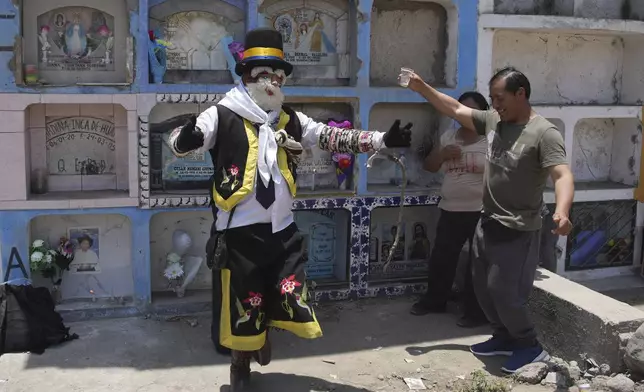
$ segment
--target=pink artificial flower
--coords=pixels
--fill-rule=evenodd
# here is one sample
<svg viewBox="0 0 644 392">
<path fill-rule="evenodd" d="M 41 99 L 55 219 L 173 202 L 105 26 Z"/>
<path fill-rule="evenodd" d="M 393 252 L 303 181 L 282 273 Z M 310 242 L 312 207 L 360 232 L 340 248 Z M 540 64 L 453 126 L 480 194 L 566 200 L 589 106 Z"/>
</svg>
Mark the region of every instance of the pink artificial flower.
<svg viewBox="0 0 644 392">
<path fill-rule="evenodd" d="M 109 36 L 109 35 L 111 32 L 109 28 L 105 25 L 101 25 L 97 30 L 97 33 L 102 36 L 105 37 Z"/>
</svg>

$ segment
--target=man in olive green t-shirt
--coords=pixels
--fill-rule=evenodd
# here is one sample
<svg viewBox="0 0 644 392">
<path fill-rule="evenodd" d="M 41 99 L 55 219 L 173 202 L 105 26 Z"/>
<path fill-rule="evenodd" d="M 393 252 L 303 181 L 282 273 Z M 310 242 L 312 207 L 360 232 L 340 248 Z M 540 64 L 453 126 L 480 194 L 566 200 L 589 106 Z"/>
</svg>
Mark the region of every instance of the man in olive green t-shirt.
<svg viewBox="0 0 644 392">
<path fill-rule="evenodd" d="M 439 112 L 456 120 L 465 127 L 487 136 L 488 143 L 484 181 L 483 211 L 474 239 L 473 283 L 479 303 L 494 330 L 492 339 L 472 346 L 470 351 L 479 356 L 505 355 L 510 357 L 501 369 L 511 374 L 526 364 L 546 360 L 550 357 L 537 340 L 534 326 L 529 318 L 526 306 L 539 262 L 540 231 L 542 223 L 543 192 L 549 175 L 555 184 L 556 207 L 553 217 L 555 234 L 567 236 L 572 227 L 568 215 L 574 195 L 574 181 L 566 157 L 563 138 L 555 126 L 533 110 L 529 102 L 531 88 L 527 77 L 511 66 L 498 71 L 489 82 L 493 110 L 485 111 L 475 110 L 461 104 L 456 100 L 432 88 L 416 75 L 412 73 L 409 88 L 425 97 Z"/>
</svg>

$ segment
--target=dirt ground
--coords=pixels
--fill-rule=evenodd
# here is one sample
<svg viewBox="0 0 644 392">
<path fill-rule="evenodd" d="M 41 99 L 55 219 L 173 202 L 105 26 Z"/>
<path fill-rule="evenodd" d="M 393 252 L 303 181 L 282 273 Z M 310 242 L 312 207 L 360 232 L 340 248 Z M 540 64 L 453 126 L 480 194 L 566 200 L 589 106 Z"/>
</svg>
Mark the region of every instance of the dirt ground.
<svg viewBox="0 0 644 392">
<path fill-rule="evenodd" d="M 500 376 L 501 359 L 494 358 L 482 360 L 468 352 L 469 345 L 488 338 L 486 326 L 472 330 L 457 328 L 455 315 L 449 314 L 418 317 L 409 314 L 412 298 L 398 298 L 324 304 L 318 308 L 318 317 L 325 334 L 321 339 L 310 341 L 298 339 L 284 332 L 272 334 L 274 361 L 266 367 L 253 366 L 253 390 L 265 392 L 318 392 L 325 391 L 344 392 L 377 391 L 396 392 L 409 390 L 403 378 L 421 378 L 429 391 L 451 391 L 454 382 L 478 369 Z M 68 324 L 81 338 L 48 350 L 43 355 L 13 354 L 0 357 L 0 391 L 22 392 L 33 391 L 108 391 L 131 392 L 200 391 L 228 391 L 229 358 L 216 354 L 210 339 L 210 317 L 206 314 L 188 316 L 177 321 L 169 321 L 164 317 L 109 319 Z M 512 391 L 527 392 L 553 391 L 548 387 L 517 385 Z"/>
</svg>

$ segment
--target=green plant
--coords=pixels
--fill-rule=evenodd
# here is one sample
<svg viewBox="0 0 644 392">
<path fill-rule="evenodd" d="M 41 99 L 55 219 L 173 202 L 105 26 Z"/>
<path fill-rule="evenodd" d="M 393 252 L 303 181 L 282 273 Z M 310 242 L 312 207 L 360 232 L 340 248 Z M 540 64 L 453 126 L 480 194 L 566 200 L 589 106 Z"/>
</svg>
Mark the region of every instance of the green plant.
<svg viewBox="0 0 644 392">
<path fill-rule="evenodd" d="M 458 392 L 510 392 L 511 388 L 507 381 L 489 376 L 482 371 L 478 370 L 471 373 L 469 379 L 465 381 L 465 385 L 460 388 Z"/>
</svg>

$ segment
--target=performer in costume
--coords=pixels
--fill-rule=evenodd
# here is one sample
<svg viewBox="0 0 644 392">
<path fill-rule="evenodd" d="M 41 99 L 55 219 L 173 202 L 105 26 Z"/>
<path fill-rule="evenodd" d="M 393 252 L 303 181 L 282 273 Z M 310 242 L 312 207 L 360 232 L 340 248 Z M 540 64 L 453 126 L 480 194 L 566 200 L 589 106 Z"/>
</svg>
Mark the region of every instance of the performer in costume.
<svg viewBox="0 0 644 392">
<path fill-rule="evenodd" d="M 175 155 L 183 156 L 193 150 L 210 151 L 214 167 L 212 194 L 217 211 L 215 218 L 216 234 L 211 239 L 208 254 L 218 254 L 216 268 L 220 268 L 221 312 L 219 333 L 221 346 L 231 348 L 231 390 L 242 390 L 250 380 L 250 362 L 252 357 L 262 366 L 270 363 L 271 347 L 266 333 L 269 327 L 289 331 L 300 337 L 311 339 L 321 337 L 322 332 L 308 298 L 308 287 L 306 282 L 303 238 L 294 222 L 291 208 L 295 196 L 298 157 L 304 148 L 317 147 L 332 152 L 362 153 L 386 147 L 409 147 L 411 139 L 411 123 L 402 128 L 398 119 L 387 133 L 338 128 L 314 121 L 302 113 L 283 105 L 284 97 L 281 88 L 294 67 L 284 60 L 282 37 L 275 29 L 259 28 L 247 33 L 243 58 L 236 66 L 235 72 L 242 77 L 242 82 L 233 89 L 216 105 L 189 120 L 187 124 L 172 131 L 169 141 Z"/>
</svg>

